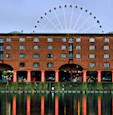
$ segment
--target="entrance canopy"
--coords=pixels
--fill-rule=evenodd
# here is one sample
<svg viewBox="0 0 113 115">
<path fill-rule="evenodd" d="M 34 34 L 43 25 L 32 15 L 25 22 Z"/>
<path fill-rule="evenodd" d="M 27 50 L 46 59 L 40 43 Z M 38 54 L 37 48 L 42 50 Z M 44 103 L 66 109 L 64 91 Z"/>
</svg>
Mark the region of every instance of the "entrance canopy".
<svg viewBox="0 0 113 115">
<path fill-rule="evenodd" d="M 62 65 L 59 69 L 61 71 L 66 71 L 64 70 L 69 71 L 70 71 L 71 68 L 72 72 L 74 70 L 78 70 L 82 71 L 83 70 L 82 66 L 81 66 L 77 64 L 64 64 L 66 65 Z"/>
</svg>

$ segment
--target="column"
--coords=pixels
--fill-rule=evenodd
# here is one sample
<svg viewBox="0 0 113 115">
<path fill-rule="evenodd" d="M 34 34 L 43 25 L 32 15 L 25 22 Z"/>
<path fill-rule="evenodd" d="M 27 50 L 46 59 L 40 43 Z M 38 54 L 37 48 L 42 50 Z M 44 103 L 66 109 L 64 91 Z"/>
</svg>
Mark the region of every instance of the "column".
<svg viewBox="0 0 113 115">
<path fill-rule="evenodd" d="M 87 75 L 86 74 L 87 70 L 83 70 L 83 82 L 87 82 Z"/>
<path fill-rule="evenodd" d="M 16 96 L 13 97 L 12 108 L 12 115 L 16 115 Z"/>
<path fill-rule="evenodd" d="M 98 96 L 98 115 L 101 115 L 101 98 L 102 97 Z"/>
<path fill-rule="evenodd" d="M 55 70 L 55 82 L 59 82 L 59 70 Z"/>
<path fill-rule="evenodd" d="M 31 109 L 30 105 L 31 107 L 30 96 L 27 96 L 27 106 L 26 104 L 27 108 L 27 115 L 30 115 L 30 110 L 31 112 L 30 107 Z"/>
<path fill-rule="evenodd" d="M 44 103 L 45 99 L 44 101 L 44 96 L 42 96 L 41 99 L 41 115 L 44 115 L 45 113 L 45 101 Z"/>
<path fill-rule="evenodd" d="M 112 72 L 112 84 L 113 82 L 113 70 Z"/>
<path fill-rule="evenodd" d="M 55 115 L 59 115 L 59 104 L 58 95 L 56 95 L 55 98 Z"/>
<path fill-rule="evenodd" d="M 101 70 L 98 70 L 98 82 L 101 82 Z"/>
<path fill-rule="evenodd" d="M 41 82 L 45 82 L 45 70 L 41 70 Z"/>
<path fill-rule="evenodd" d="M 15 70 L 13 70 L 13 82 L 17 82 L 17 71 Z"/>
<path fill-rule="evenodd" d="M 27 70 L 27 82 L 31 82 L 31 70 Z"/>
</svg>

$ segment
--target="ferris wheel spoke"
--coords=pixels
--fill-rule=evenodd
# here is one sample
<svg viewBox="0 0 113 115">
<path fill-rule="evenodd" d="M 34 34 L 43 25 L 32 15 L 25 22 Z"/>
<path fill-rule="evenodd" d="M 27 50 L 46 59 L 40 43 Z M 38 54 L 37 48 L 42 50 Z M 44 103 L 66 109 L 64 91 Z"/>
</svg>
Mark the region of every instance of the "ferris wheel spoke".
<svg viewBox="0 0 113 115">
<path fill-rule="evenodd" d="M 81 11 L 76 22 L 75 23 L 75 24 L 72 30 L 73 32 L 75 30 L 76 26 L 80 19 L 83 12 L 82 9 Z"/>
<path fill-rule="evenodd" d="M 93 24 L 93 25 L 83 30 L 83 32 L 84 32 L 88 31 L 97 26 L 97 24 Z"/>
<path fill-rule="evenodd" d="M 69 27 L 69 30 L 71 30 L 72 21 L 73 17 L 73 12 L 74 8 L 72 7 L 71 15 Z"/>
<path fill-rule="evenodd" d="M 51 20 L 46 16 L 45 15 L 46 18 L 53 26 L 58 32 L 61 32 Z"/>
<path fill-rule="evenodd" d="M 67 25 L 66 22 L 67 24 L 66 20 L 66 16 L 64 6 L 63 9 L 63 16 L 65 24 L 65 33 L 67 30 Z"/>
<path fill-rule="evenodd" d="M 62 26 L 59 18 L 58 15 L 57 15 L 55 10 L 53 10 L 56 17 L 60 26 L 63 32 L 63 27 Z"/>
<path fill-rule="evenodd" d="M 90 15 L 79 27 L 76 31 L 77 32 L 88 22 L 91 17 Z"/>
</svg>

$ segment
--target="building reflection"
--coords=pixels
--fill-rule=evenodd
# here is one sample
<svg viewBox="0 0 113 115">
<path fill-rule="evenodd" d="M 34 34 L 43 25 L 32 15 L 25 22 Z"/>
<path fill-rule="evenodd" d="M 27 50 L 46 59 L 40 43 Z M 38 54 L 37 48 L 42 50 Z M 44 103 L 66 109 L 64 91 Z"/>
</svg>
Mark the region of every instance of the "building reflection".
<svg viewBox="0 0 113 115">
<path fill-rule="evenodd" d="M 1 96 L 0 94 L 0 108 L 2 108 L 0 112 L 0 114 L 13 115 L 21 114 L 24 115 L 24 114 L 27 115 L 37 114 L 44 115 L 48 114 L 52 115 L 53 114 L 58 115 L 63 114 L 63 115 L 67 114 L 74 115 L 82 115 L 80 114 L 86 115 L 90 114 L 92 115 L 97 114 L 95 115 L 111 114 L 113 115 L 113 98 L 111 94 L 109 95 L 105 94 L 101 95 L 95 94 L 82 95 L 72 94 L 54 94 L 53 99 L 53 101 L 52 102 L 51 94 L 35 95 L 26 95 L 20 94 L 22 95 L 15 95 L 5 96 L 7 95 Z M 47 103 L 50 102 L 49 104 Z M 10 97 L 11 96 L 13 97 Z"/>
<path fill-rule="evenodd" d="M 31 104 L 31 101 L 30 96 L 27 96 L 27 115 L 30 115 L 31 111 L 31 106 L 30 108 Z"/>
<path fill-rule="evenodd" d="M 16 96 L 14 94 L 12 104 L 12 115 L 16 115 Z"/>
<path fill-rule="evenodd" d="M 45 101 L 44 96 L 41 96 L 41 115 L 44 115 L 45 113 Z"/>
<path fill-rule="evenodd" d="M 98 96 L 98 115 L 101 115 L 101 98 L 102 97 Z"/>
</svg>

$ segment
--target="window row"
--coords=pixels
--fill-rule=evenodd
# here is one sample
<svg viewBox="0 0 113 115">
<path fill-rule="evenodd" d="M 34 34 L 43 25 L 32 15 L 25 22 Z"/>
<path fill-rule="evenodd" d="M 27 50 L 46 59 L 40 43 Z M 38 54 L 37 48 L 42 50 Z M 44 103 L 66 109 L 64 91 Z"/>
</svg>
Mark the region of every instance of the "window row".
<svg viewBox="0 0 113 115">
<path fill-rule="evenodd" d="M 91 59 L 97 58 L 96 57 L 96 55 L 94 54 L 89 54 L 88 58 L 89 57 Z M 109 59 L 110 57 L 110 55 L 108 54 L 104 54 L 103 57 L 105 59 Z M 75 58 L 80 59 L 78 58 L 82 58 L 82 55 L 81 54 L 77 54 L 76 53 Z M 37 53 L 33 55 L 33 58 L 39 58 L 40 56 L 40 54 L 37 54 Z M 47 54 L 47 58 L 53 58 L 55 56 L 52 54 Z M 19 58 L 25 58 L 25 54 L 21 53 L 20 55 L 19 53 Z M 66 58 L 67 56 L 65 53 L 63 54 L 61 54 L 61 58 Z M 6 54 L 6 58 L 11 58 L 11 54 Z"/>
<path fill-rule="evenodd" d="M 91 68 L 95 68 L 96 67 L 96 63 L 92 62 L 90 63 L 89 64 L 90 69 Z M 108 63 L 104 63 L 103 66 L 103 68 L 109 68 L 110 66 L 110 64 Z"/>
<path fill-rule="evenodd" d="M 94 45 L 90 45 L 89 48 L 89 50 L 95 50 L 96 48 L 96 46 Z M 103 48 L 103 50 L 109 50 L 110 49 L 109 45 L 104 45 Z M 81 50 L 82 49 L 80 45 L 76 45 L 75 48 L 77 50 Z M 21 50 L 25 50 L 25 46 L 24 45 L 20 45 L 19 48 Z M 39 46 L 38 45 L 34 45 L 33 48 L 34 50 L 38 50 L 39 48 Z M 66 45 L 62 45 L 61 48 L 61 50 L 66 50 L 66 48 L 67 50 Z M 53 46 L 50 45 L 48 46 L 47 47 L 48 50 L 53 50 Z M 6 50 L 11 50 L 11 46 L 9 45 L 7 45 L 6 48 Z M 4 50 L 3 49 L 3 45 L 0 45 L 0 51 Z M 68 48 L 69 50 L 72 49 L 72 46 L 69 46 Z"/>
<path fill-rule="evenodd" d="M 34 62 L 33 65 L 34 68 L 38 68 L 40 66 L 38 62 Z M 48 64 L 47 62 L 47 66 L 48 68 L 52 68 L 53 67 L 53 63 L 49 62 Z M 25 63 L 23 62 L 22 62 L 18 65 L 21 67 L 25 67 Z"/>
<path fill-rule="evenodd" d="M 91 68 L 95 68 L 96 67 L 96 63 L 92 62 L 90 63 L 89 64 L 90 69 Z M 40 66 L 38 62 L 34 62 L 33 65 L 33 67 L 38 68 Z M 54 67 L 53 66 L 53 64 L 54 63 L 51 62 L 47 63 L 47 67 L 50 68 Z M 110 66 L 110 64 L 108 63 L 104 63 L 103 66 L 103 68 L 109 68 Z M 20 66 L 21 67 L 25 67 L 25 63 L 24 62 L 20 63 L 19 67 Z"/>
<path fill-rule="evenodd" d="M 33 42 L 40 42 L 40 39 L 38 38 L 37 37 L 33 39 Z M 96 41 L 96 38 L 89 38 L 89 42 L 95 42 Z M 23 37 L 19 38 L 19 42 L 25 42 L 25 38 L 23 38 Z M 53 42 L 54 41 L 53 38 L 47 38 L 47 42 Z M 103 42 L 109 42 L 109 38 L 103 38 Z M 81 38 L 77 38 L 75 39 L 76 42 L 81 42 Z M 6 42 L 11 42 L 11 38 L 6 38 Z M 62 42 L 66 42 L 67 39 L 66 38 L 63 38 L 61 39 Z M 0 43 L 3 43 L 4 42 L 4 39 L 3 38 L 0 38 Z M 68 41 L 68 42 L 70 42 Z M 73 39 L 74 40 L 74 39 Z M 74 41 L 73 42 L 74 42 Z"/>
</svg>

